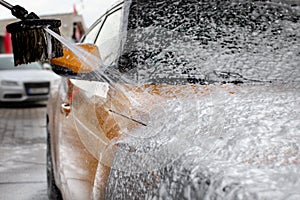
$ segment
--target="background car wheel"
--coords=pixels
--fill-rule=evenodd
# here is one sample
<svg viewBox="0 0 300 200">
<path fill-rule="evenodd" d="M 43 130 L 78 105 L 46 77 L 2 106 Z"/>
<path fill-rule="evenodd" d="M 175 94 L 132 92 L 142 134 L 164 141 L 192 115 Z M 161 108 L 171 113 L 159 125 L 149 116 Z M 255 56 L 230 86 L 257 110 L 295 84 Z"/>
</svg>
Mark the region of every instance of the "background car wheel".
<svg viewBox="0 0 300 200">
<path fill-rule="evenodd" d="M 47 130 L 47 167 L 47 191 L 49 200 L 61 200 L 63 199 L 60 191 L 57 186 L 56 186 L 54 177 L 52 160 L 51 155 L 51 148 L 49 131 Z"/>
</svg>

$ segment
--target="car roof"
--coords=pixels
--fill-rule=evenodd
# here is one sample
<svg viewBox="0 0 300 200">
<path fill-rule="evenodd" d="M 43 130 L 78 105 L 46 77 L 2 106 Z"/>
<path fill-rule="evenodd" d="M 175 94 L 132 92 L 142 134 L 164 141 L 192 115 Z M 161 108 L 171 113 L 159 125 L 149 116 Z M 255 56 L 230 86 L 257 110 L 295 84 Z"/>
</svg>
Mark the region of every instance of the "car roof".
<svg viewBox="0 0 300 200">
<path fill-rule="evenodd" d="M 111 6 L 107 7 L 106 11 L 100 15 L 100 17 L 92 24 L 87 32 L 87 33 L 96 26 L 96 25 L 102 17 L 106 15 L 112 10 L 116 8 L 125 2 L 122 0 L 118 1 L 120 0 L 117 1 L 113 4 Z"/>
<path fill-rule="evenodd" d="M 13 54 L 0 54 L 0 58 L 3 57 L 13 57 Z"/>
</svg>

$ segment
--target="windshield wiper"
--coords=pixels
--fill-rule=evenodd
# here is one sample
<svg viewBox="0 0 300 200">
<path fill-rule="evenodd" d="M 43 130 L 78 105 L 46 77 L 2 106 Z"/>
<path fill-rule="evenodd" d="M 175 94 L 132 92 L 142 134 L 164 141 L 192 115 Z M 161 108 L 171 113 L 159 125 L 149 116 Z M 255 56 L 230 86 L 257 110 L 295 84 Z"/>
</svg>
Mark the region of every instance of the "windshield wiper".
<svg viewBox="0 0 300 200">
<path fill-rule="evenodd" d="M 265 81 L 253 79 L 246 78 L 241 75 L 241 74 L 235 72 L 219 71 L 215 70 L 212 72 L 215 77 L 219 79 L 213 81 L 219 82 L 223 84 L 229 83 L 236 84 L 242 84 L 246 82 L 268 82 L 270 81 Z M 209 77 L 209 79 L 212 79 L 214 77 Z"/>
<path fill-rule="evenodd" d="M 214 81 L 207 80 L 205 79 L 189 77 L 185 78 L 179 77 L 181 78 L 172 78 L 167 77 L 163 78 L 156 78 L 147 80 L 147 84 L 163 84 L 178 85 L 191 84 L 204 85 L 208 85 L 214 83 Z"/>
</svg>

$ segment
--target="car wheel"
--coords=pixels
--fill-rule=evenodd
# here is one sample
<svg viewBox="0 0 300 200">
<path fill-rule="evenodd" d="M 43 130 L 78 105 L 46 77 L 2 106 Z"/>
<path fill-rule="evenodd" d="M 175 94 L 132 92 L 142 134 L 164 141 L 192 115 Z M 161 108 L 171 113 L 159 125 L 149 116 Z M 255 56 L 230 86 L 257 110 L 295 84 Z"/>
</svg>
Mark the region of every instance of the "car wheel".
<svg viewBox="0 0 300 200">
<path fill-rule="evenodd" d="M 51 149 L 50 136 L 48 129 L 47 130 L 47 156 L 46 154 L 47 160 L 47 191 L 49 200 L 62 200 L 62 196 L 60 191 L 58 187 L 56 186 L 54 176 L 52 158 L 51 153 Z"/>
</svg>

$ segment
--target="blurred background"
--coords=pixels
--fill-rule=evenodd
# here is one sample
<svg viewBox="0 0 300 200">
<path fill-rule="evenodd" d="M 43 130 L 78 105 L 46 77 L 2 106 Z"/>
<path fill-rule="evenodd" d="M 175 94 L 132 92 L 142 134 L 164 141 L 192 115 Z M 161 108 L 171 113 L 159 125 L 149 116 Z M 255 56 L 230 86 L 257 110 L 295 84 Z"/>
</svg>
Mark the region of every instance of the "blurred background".
<svg viewBox="0 0 300 200">
<path fill-rule="evenodd" d="M 46 0 L 36 0 L 28 1 L 23 0 L 15 1 L 17 0 L 6 1 L 12 5 L 19 5 L 25 8 L 29 12 L 33 12 L 37 14 L 40 18 L 50 18 L 59 19 L 62 21 L 62 25 L 60 28 L 61 34 L 64 38 L 74 42 L 78 42 L 81 37 L 99 16 L 106 11 L 106 8 L 116 2 L 115 0 L 110 1 L 86 0 L 63 1 L 59 0 L 48 1 Z M 7 8 L 0 6 L 0 53 L 11 53 L 10 36 L 6 31 L 6 25 L 11 23 L 17 21 L 11 14 Z"/>
<path fill-rule="evenodd" d="M 17 21 L 7 8 L 0 6 L 0 200 L 25 200 L 34 199 L 38 200 L 47 199 L 46 156 L 46 114 L 47 98 L 50 90 L 57 89 L 60 81 L 60 77 L 53 73 L 50 66 L 44 63 L 32 63 L 31 65 L 14 67 L 12 54 L 12 48 L 10 35 L 6 30 L 6 26 L 11 23 Z M 72 42 L 78 42 L 88 29 L 99 16 L 106 11 L 107 7 L 116 1 L 82 0 L 67 1 L 57 0 L 34 0 L 30 1 L 20 0 L 6 0 L 9 4 L 22 6 L 29 12 L 34 12 L 41 18 L 52 18 L 59 19 L 63 22 L 60 28 L 61 35 L 66 39 Z"/>
</svg>

